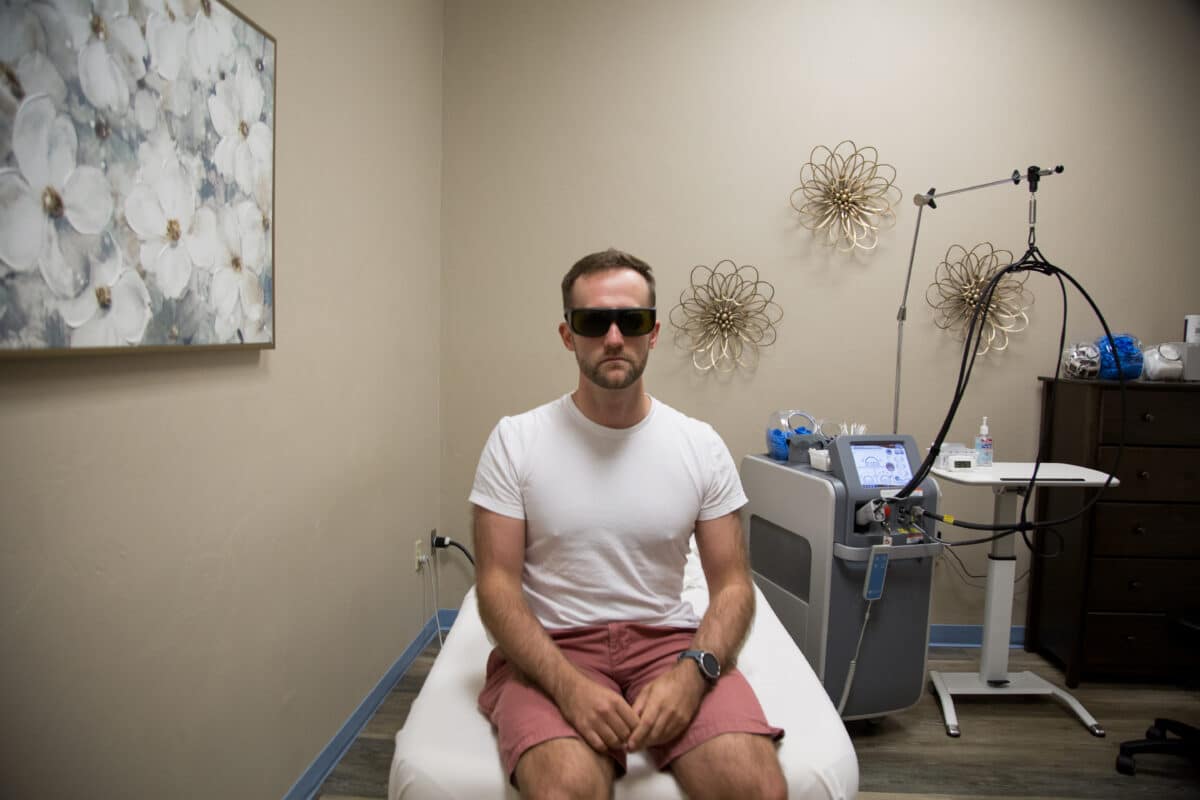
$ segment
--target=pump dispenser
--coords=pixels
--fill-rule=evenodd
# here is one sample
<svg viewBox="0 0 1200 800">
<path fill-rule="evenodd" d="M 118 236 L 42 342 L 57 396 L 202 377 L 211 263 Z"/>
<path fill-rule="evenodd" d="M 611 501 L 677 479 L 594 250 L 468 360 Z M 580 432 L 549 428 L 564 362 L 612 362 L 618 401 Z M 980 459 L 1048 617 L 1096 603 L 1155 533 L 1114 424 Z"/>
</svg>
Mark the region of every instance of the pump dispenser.
<svg viewBox="0 0 1200 800">
<path fill-rule="evenodd" d="M 978 467 L 991 467 L 993 464 L 993 442 L 990 436 L 987 421 L 988 417 L 984 416 L 978 434 L 975 439 L 974 444 L 974 448 L 977 456 L 976 461 Z"/>
</svg>

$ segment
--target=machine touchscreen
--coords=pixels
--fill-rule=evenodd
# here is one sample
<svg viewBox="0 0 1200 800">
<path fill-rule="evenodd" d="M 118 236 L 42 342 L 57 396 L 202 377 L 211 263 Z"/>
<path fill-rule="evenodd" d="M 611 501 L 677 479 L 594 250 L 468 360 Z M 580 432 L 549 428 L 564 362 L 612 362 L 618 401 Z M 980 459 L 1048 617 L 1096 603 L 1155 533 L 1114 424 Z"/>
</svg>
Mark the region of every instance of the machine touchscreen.
<svg viewBox="0 0 1200 800">
<path fill-rule="evenodd" d="M 888 442 L 856 443 L 850 445 L 855 467 L 862 488 L 897 488 L 906 485 L 912 477 L 912 472 L 904 441 Z"/>
</svg>

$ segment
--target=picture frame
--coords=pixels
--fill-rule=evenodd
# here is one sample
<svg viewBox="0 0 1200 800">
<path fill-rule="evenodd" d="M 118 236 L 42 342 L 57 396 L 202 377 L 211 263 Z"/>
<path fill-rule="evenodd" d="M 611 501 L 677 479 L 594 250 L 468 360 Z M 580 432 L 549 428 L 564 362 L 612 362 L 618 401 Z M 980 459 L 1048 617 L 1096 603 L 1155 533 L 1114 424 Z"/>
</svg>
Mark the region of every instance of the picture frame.
<svg viewBox="0 0 1200 800">
<path fill-rule="evenodd" d="M 0 359 L 79 354 L 275 348 L 275 98 L 277 40 L 224 0 L 18 0 L 0 6 Z"/>
</svg>

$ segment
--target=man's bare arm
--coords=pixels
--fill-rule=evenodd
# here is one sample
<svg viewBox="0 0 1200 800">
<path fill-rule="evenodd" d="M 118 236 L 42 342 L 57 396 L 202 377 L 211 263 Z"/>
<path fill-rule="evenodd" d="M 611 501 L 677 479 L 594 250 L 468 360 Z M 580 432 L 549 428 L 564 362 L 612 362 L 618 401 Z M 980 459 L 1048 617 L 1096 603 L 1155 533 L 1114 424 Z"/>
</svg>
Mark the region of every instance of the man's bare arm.
<svg viewBox="0 0 1200 800">
<path fill-rule="evenodd" d="M 744 640 L 754 613 L 754 593 L 750 578 L 740 520 L 735 512 L 713 520 L 696 523 L 695 536 L 710 595 L 710 602 L 693 639 L 692 648 L 713 652 L 725 670 L 732 666 Z M 637 698 L 633 707 L 641 721 L 629 738 L 627 747 L 630 751 L 670 741 L 681 734 L 694 717 L 706 688 L 706 683 L 693 661 L 681 661 L 652 682 Z"/>
<path fill-rule="evenodd" d="M 525 522 L 474 506 L 474 539 L 476 555 L 477 594 L 481 618 L 509 662 L 551 697 L 569 721 L 594 750 L 621 749 L 638 720 L 632 709 L 620 695 L 591 681 L 568 661 L 527 606 L 522 588 L 525 547 Z"/>
<path fill-rule="evenodd" d="M 697 523 L 695 534 L 699 555 L 709 589 L 710 602 L 695 637 L 693 647 L 709 651 L 715 655 L 724 669 L 732 667 L 748 632 L 754 614 L 755 596 L 751 579 L 743 532 L 738 513 L 734 512 L 712 520 Z"/>
</svg>

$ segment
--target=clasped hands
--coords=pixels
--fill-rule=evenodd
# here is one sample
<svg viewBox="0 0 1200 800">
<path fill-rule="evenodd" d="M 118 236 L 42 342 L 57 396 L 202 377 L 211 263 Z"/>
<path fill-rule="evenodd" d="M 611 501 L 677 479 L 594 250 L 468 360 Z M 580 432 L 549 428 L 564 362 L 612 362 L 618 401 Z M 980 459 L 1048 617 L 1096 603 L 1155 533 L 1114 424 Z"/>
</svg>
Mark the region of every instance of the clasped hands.
<svg viewBox="0 0 1200 800">
<path fill-rule="evenodd" d="M 560 698 L 555 698 L 566 719 L 593 749 L 601 753 L 613 750 L 632 752 L 671 741 L 681 734 L 694 717 L 707 687 L 705 681 L 691 661 L 678 663 L 648 684 L 631 705 L 618 693 L 591 680 L 581 673 Z"/>
</svg>

